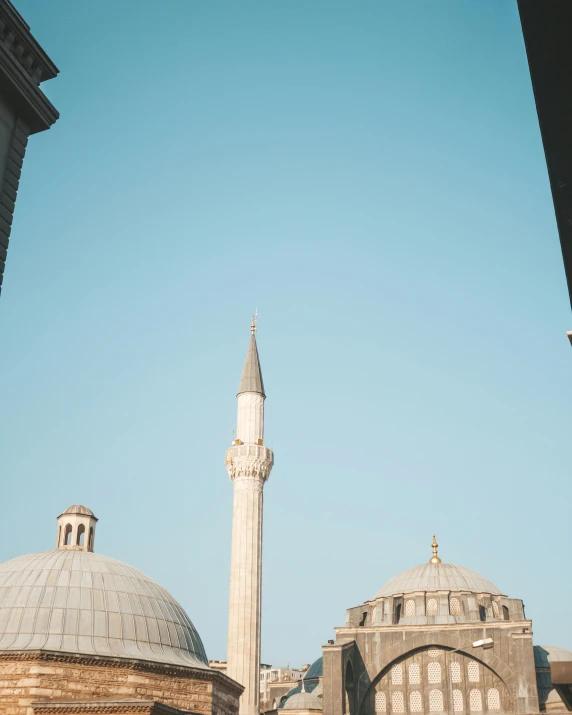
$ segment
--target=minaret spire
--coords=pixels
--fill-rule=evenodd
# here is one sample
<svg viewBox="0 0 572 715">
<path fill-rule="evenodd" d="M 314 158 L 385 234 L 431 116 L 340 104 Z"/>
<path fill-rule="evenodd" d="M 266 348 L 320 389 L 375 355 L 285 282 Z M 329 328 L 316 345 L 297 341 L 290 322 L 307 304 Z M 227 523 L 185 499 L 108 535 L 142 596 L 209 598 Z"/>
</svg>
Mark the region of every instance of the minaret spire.
<svg viewBox="0 0 572 715">
<path fill-rule="evenodd" d="M 234 487 L 233 519 L 227 661 L 227 674 L 245 687 L 240 700 L 239 715 L 259 715 L 260 695 L 261 604 L 263 488 L 272 468 L 274 459 L 272 451 L 263 445 L 264 435 L 264 407 L 265 395 L 255 334 L 256 330 L 256 316 L 252 316 L 251 335 L 237 396 L 238 407 L 236 437 L 226 454 L 226 466 Z"/>
</svg>

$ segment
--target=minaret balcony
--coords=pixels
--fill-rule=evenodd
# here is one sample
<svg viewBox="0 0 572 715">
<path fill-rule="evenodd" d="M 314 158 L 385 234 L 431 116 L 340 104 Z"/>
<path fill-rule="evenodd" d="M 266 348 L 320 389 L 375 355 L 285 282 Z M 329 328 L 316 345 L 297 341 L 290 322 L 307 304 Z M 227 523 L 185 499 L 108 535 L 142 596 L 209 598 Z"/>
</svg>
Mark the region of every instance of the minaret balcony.
<svg viewBox="0 0 572 715">
<path fill-rule="evenodd" d="M 274 463 L 274 455 L 272 450 L 262 445 L 254 444 L 246 444 L 242 443 L 231 446 L 226 452 L 225 461 L 231 480 L 241 477 L 254 477 L 265 481 L 269 475 Z"/>
</svg>

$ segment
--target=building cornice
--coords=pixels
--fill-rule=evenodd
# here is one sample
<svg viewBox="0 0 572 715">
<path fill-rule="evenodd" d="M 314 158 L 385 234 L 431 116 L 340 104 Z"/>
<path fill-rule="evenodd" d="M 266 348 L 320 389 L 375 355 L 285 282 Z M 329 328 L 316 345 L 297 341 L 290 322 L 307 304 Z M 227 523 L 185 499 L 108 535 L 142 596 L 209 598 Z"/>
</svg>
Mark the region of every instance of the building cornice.
<svg viewBox="0 0 572 715">
<path fill-rule="evenodd" d="M 464 623 L 450 623 L 423 625 L 402 625 L 398 624 L 392 625 L 375 625 L 351 627 L 335 627 L 334 630 L 337 635 L 354 638 L 361 633 L 382 632 L 400 632 L 404 631 L 409 632 L 427 632 L 447 630 L 466 630 L 500 628 L 509 630 L 514 629 L 527 629 L 526 635 L 531 635 L 532 620 L 508 621 L 500 620 L 477 621 Z"/>
</svg>

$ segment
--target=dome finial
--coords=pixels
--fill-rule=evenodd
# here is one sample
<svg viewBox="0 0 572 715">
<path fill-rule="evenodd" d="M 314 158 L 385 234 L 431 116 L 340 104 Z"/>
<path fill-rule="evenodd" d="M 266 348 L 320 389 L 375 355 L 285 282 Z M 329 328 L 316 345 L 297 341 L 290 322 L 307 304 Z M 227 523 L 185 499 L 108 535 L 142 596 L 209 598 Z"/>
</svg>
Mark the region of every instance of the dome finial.
<svg viewBox="0 0 572 715">
<path fill-rule="evenodd" d="M 430 563 L 437 564 L 441 563 L 441 559 L 438 556 L 438 545 L 435 534 L 433 534 L 433 540 L 432 545 L 433 555 L 431 559 L 430 558 Z"/>
<path fill-rule="evenodd" d="M 257 327 L 257 322 L 258 318 L 257 309 L 253 315 L 252 314 L 251 329 L 251 334 L 254 335 L 256 331 Z"/>
</svg>

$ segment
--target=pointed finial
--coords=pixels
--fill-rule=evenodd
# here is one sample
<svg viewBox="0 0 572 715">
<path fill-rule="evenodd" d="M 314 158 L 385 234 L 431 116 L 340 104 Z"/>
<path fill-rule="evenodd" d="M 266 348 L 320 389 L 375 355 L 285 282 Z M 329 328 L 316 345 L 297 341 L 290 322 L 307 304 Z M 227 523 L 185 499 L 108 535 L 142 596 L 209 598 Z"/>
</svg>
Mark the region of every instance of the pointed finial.
<svg viewBox="0 0 572 715">
<path fill-rule="evenodd" d="M 301 682 L 301 692 L 306 692 L 305 689 L 304 677 L 303 679 L 302 677 Z"/>
<path fill-rule="evenodd" d="M 257 322 L 258 318 L 257 311 L 252 315 L 251 328 L 251 334 L 255 334 L 257 327 Z"/>
<path fill-rule="evenodd" d="M 432 545 L 433 555 L 431 559 L 430 558 L 430 563 L 436 564 L 441 563 L 441 559 L 438 556 L 438 544 L 436 540 L 436 536 L 437 535 L 433 534 L 433 540 Z"/>
</svg>

